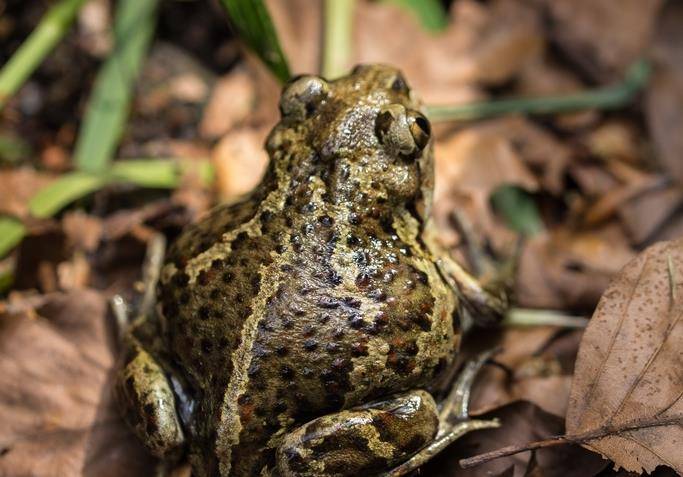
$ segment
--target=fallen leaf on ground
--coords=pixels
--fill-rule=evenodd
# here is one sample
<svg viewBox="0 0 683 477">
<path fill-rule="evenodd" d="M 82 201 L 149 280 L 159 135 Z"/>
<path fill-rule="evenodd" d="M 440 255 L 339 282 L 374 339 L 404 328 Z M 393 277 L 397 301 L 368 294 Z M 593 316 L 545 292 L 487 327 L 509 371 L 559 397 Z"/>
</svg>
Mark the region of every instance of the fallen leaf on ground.
<svg viewBox="0 0 683 477">
<path fill-rule="evenodd" d="M 683 6 L 678 2 L 668 2 L 662 13 L 653 51 L 655 72 L 647 88 L 645 102 L 645 114 L 654 145 L 656 160 L 679 184 L 683 183 L 683 136 L 681 132 L 683 128 L 683 35 L 680 30 L 683 19 Z"/>
<path fill-rule="evenodd" d="M 539 184 L 529 168 L 525 164 L 510 138 L 500 134 L 506 121 L 502 120 L 483 124 L 460 131 L 443 141 L 437 142 L 435 151 L 436 161 L 435 166 L 436 174 L 433 215 L 437 224 L 444 229 L 448 228 L 450 215 L 454 209 L 466 214 L 475 231 L 482 234 L 493 243 L 494 249 L 500 250 L 515 239 L 515 234 L 508 229 L 494 214 L 489 201 L 491 194 L 501 185 L 517 185 L 528 191 L 538 190 Z"/>
<path fill-rule="evenodd" d="M 492 461 L 475 468 L 461 469 L 458 464 L 459 459 L 514 443 L 534 440 L 563 432 L 563 419 L 545 412 L 530 402 L 518 401 L 476 417 L 483 419 L 499 418 L 502 424 L 500 428 L 473 432 L 458 440 L 435 459 L 423 467 L 423 473 L 432 477 L 473 477 L 507 475 L 517 477 L 523 477 L 529 467 L 530 459 L 529 452 Z M 605 467 L 605 460 L 577 446 L 564 446 L 540 450 L 536 452 L 535 465 L 541 468 L 543 477 L 593 477 Z M 514 467 L 512 473 L 507 469 Z"/>
<path fill-rule="evenodd" d="M 501 352 L 494 357 L 494 361 L 501 366 L 487 366 L 481 372 L 472 391 L 471 408 L 473 412 L 479 414 L 519 400 L 530 401 L 544 410 L 557 416 L 564 416 L 568 402 L 573 364 L 578 346 L 580 332 L 564 333 L 559 328 L 547 326 L 534 327 L 506 328 L 497 332 L 485 331 L 488 336 L 484 339 L 478 334 L 465 341 L 465 350 L 471 346 L 471 341 L 476 341 L 475 347 L 483 346 L 488 349 L 501 348 Z M 492 341 L 490 335 L 497 337 Z"/>
<path fill-rule="evenodd" d="M 225 200 L 233 199 L 250 191 L 260 182 L 268 163 L 268 157 L 263 146 L 266 134 L 265 130 L 254 130 L 250 128 L 235 130 L 222 138 L 213 150 L 212 161 L 214 165 L 219 194 Z"/>
<path fill-rule="evenodd" d="M 643 154 L 643 146 L 640 142 L 639 132 L 633 123 L 620 120 L 609 120 L 595 128 L 587 131 L 585 142 L 590 154 L 604 160 L 620 160 L 635 165 L 641 161 Z"/>
<path fill-rule="evenodd" d="M 29 200 L 37 191 L 51 183 L 56 178 L 52 175 L 39 172 L 32 168 L 28 167 L 22 167 L 15 169 L 6 169 L 0 170 L 0 214 L 15 215 L 13 216 L 22 217 L 28 215 L 28 204 Z"/>
<path fill-rule="evenodd" d="M 96 477 L 149 476 L 153 470 L 153 462 L 123 424 L 112 402 L 109 376 L 114 360 L 112 340 L 107 320 L 107 302 L 101 294 L 91 290 L 51 295 L 36 309 L 13 315 L 5 314 L 0 317 L 0 423 L 0 476 L 38 475 L 43 477 L 79 475 Z"/>
<path fill-rule="evenodd" d="M 550 18 L 550 35 L 565 52 L 588 73 L 598 80 L 618 79 L 625 69 L 637 59 L 648 46 L 655 28 L 655 21 L 663 0 L 621 0 L 616 9 L 613 0 L 535 0 L 537 4 L 544 5 Z"/>
<path fill-rule="evenodd" d="M 565 227 L 533 237 L 524 244 L 519 261 L 517 277 L 515 285 L 515 294 L 520 306 L 535 308 L 592 310 L 612 278 L 634 255 L 621 228 L 615 224 L 609 224 L 603 227 L 583 232 L 575 232 Z"/>
<path fill-rule="evenodd" d="M 659 465 L 667 465 L 683 474 L 683 454 L 680 449 L 683 441 L 683 319 L 683 238 L 676 241 L 659 243 L 649 248 L 626 266 L 604 294 L 584 335 L 579 351 L 566 421 L 568 434 L 578 434 L 608 427 L 613 429 L 639 422 L 644 424 L 626 432 L 609 432 L 610 436 L 588 441 L 586 446 L 613 460 L 616 465 L 635 472 L 651 472 Z M 672 419 L 678 423 L 657 427 L 645 427 L 644 422 L 655 423 Z"/>
<path fill-rule="evenodd" d="M 619 205 L 618 212 L 620 219 L 633 243 L 642 244 L 648 240 L 662 227 L 667 224 L 683 203 L 683 188 L 679 186 L 653 188 Z"/>
<path fill-rule="evenodd" d="M 233 70 L 227 75 L 219 79 L 215 84 L 207 104 L 204 109 L 203 116 L 198 130 L 202 136 L 208 138 L 216 138 L 226 133 L 233 127 L 246 119 L 254 107 L 255 97 L 254 79 L 245 68 Z"/>
<path fill-rule="evenodd" d="M 522 2 L 510 0 L 497 0 L 485 5 L 473 0 L 462 0 L 453 3 L 450 21 L 445 31 L 435 35 L 426 31 L 412 13 L 388 2 L 357 2 L 355 6 L 352 48 L 348 68 L 357 63 L 372 63 L 377 62 L 395 65 L 403 70 L 411 85 L 427 102 L 447 104 L 468 102 L 486 97 L 478 84 L 501 84 L 509 80 L 527 64 L 540 56 L 545 46 L 539 13 Z M 268 2 L 285 51 L 289 53 L 293 73 L 319 73 L 322 10 L 318 3 L 299 0 L 275 1 Z M 387 42 L 387 30 L 397 33 Z"/>
</svg>

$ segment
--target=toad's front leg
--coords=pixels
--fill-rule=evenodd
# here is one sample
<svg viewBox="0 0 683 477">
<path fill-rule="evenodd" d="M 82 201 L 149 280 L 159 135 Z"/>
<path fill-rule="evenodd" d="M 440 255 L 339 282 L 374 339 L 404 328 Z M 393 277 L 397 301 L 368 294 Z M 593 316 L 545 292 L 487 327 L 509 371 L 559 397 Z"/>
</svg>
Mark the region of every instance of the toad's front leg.
<svg viewBox="0 0 683 477">
<path fill-rule="evenodd" d="M 185 443 L 185 437 L 177 414 L 175 397 L 168 379 L 159 365 L 147 350 L 132 336 L 127 336 L 124 340 L 125 351 L 122 365 L 116 377 L 115 387 L 119 404 L 124 411 L 124 417 L 131 428 L 152 454 L 158 457 L 173 460 L 179 457 Z"/>
</svg>

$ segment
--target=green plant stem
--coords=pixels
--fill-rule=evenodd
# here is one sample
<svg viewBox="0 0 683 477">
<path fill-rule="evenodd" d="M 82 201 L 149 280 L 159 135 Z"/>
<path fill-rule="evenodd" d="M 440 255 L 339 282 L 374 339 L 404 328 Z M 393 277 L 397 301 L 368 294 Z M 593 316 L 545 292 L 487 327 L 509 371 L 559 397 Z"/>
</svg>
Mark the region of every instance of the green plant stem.
<svg viewBox="0 0 683 477">
<path fill-rule="evenodd" d="M 512 308 L 507 312 L 502 324 L 506 326 L 553 326 L 582 329 L 586 327 L 589 320 L 584 317 L 573 316 L 565 314 L 559 311 L 538 309 Z"/>
<path fill-rule="evenodd" d="M 73 161 L 79 170 L 91 172 L 100 172 L 105 170 L 113 157 L 126 125 L 135 83 L 153 36 L 159 0 L 118 0 L 114 25 L 115 47 L 99 70 L 76 142 Z"/>
<path fill-rule="evenodd" d="M 189 172 L 194 172 L 202 183 L 207 184 L 213 180 L 213 171 L 208 160 L 144 159 L 116 161 L 107 171 L 96 173 L 81 171 L 76 171 L 62 175 L 59 179 L 39 191 L 29 202 L 29 210 L 32 216 L 38 218 L 45 218 L 53 216 L 69 204 L 90 194 L 111 183 L 131 183 L 142 187 L 153 188 L 174 188 L 179 186 L 182 178 Z"/>
<path fill-rule="evenodd" d="M 6 216 L 0 216 L 0 258 L 4 256 L 7 252 L 16 246 L 22 240 L 26 233 L 26 228 L 22 223 L 22 222 L 15 218 Z"/>
<path fill-rule="evenodd" d="M 7 101 L 25 82 L 28 78 L 66 33 L 73 22 L 79 10 L 87 0 L 62 0 L 51 8 L 43 17 L 39 24 L 22 44 L 0 71 L 0 109 L 4 107 Z"/>
<path fill-rule="evenodd" d="M 281 83 L 288 81 L 291 76 L 287 60 L 283 52 L 273 23 L 267 8 L 262 0 L 221 0 L 222 5 L 228 13 L 231 23 L 238 31 L 240 37 L 259 57 Z"/>
<path fill-rule="evenodd" d="M 321 73 L 324 78 L 333 79 L 344 74 L 348 70 L 352 46 L 352 32 L 353 14 L 355 6 L 355 0 L 325 0 L 323 17 L 324 25 L 324 35 L 322 55 Z"/>
<path fill-rule="evenodd" d="M 497 116 L 509 114 L 529 114 L 533 115 L 554 114 L 589 109 L 598 109 L 603 110 L 620 108 L 629 103 L 635 95 L 648 81 L 651 69 L 647 61 L 641 60 L 630 68 L 623 82 L 615 86 L 608 87 L 560 96 L 554 96 L 534 98 L 517 98 L 489 101 L 462 105 L 428 106 L 427 111 L 430 120 L 436 122 L 477 120 Z"/>
</svg>

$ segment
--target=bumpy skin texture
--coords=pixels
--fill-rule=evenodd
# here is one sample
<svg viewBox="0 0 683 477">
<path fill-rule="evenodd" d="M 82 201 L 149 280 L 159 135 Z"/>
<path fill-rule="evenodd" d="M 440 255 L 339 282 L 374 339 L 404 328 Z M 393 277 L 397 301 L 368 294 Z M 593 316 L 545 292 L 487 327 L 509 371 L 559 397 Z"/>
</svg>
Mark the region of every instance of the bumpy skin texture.
<svg viewBox="0 0 683 477">
<path fill-rule="evenodd" d="M 350 75 L 330 83 L 315 77 L 300 78 L 284 89 L 281 104 L 283 118 L 270 134 L 266 146 L 272 162 L 262 184 L 241 204 L 220 206 L 181 235 L 167 255 L 159 289 L 160 314 L 139 327 L 148 332 L 131 332 L 175 384 L 176 399 L 194 476 L 247 476 L 276 473 L 276 451 L 288 432 L 318 417 L 407 391 L 428 388 L 439 372 L 451 364 L 461 334 L 452 321 L 457 299 L 435 266 L 435 258 L 420 238 L 431 200 L 433 173 L 429 126 L 399 71 L 376 65 L 358 67 Z M 122 396 L 129 413 L 172 435 L 173 422 L 159 422 L 153 409 L 144 409 Z M 157 455 L 170 455 L 178 444 L 156 445 Z M 135 392 L 154 395 L 156 387 Z M 150 433 L 137 432 L 149 445 Z M 423 435 L 432 430 L 419 428 Z"/>
<path fill-rule="evenodd" d="M 377 474 L 401 463 L 431 441 L 437 433 L 439 425 L 435 403 L 430 394 L 424 391 L 414 391 L 385 401 L 375 402 L 365 406 L 321 417 L 310 422 L 289 433 L 278 448 L 277 458 L 282 477 L 308 477 L 342 475 L 364 476 Z"/>
</svg>

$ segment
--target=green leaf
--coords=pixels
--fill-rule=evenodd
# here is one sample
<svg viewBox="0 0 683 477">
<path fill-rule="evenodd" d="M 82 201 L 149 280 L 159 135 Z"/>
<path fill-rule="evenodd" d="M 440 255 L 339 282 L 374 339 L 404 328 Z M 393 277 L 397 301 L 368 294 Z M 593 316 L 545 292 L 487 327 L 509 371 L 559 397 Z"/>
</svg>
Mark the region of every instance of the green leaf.
<svg viewBox="0 0 683 477">
<path fill-rule="evenodd" d="M 221 0 L 222 4 L 227 11 L 231 22 L 247 45 L 256 53 L 278 79 L 283 83 L 289 80 L 291 75 L 288 64 L 280 45 L 273 23 L 266 7 L 262 0 Z"/>
<path fill-rule="evenodd" d="M 425 30 L 435 33 L 442 31 L 448 26 L 448 17 L 447 13 L 439 0 L 385 0 L 386 3 L 391 3 L 407 10 L 414 14 L 418 19 Z"/>
<path fill-rule="evenodd" d="M 15 218 L 4 216 L 0 216 L 0 258 L 6 254 L 18 244 L 21 242 L 26 233 L 26 229 L 22 222 Z"/>
<path fill-rule="evenodd" d="M 192 160 L 186 159 L 182 160 L 166 159 L 137 159 L 135 160 L 123 160 L 115 162 L 111 169 L 111 179 L 119 181 L 130 182 L 142 187 L 155 188 L 174 188 L 179 186 L 183 176 L 189 171 L 196 173 L 203 184 L 210 184 L 213 179 L 213 169 L 209 160 Z"/>
<path fill-rule="evenodd" d="M 85 114 L 82 126 L 75 146 L 74 161 L 78 169 L 91 172 L 102 172 L 113 157 L 124 130 L 130 107 L 135 81 L 140 70 L 154 32 L 158 0 L 118 0 L 114 27 L 115 47 L 99 71 Z"/>
<path fill-rule="evenodd" d="M 145 159 L 123 160 L 115 162 L 108 171 L 101 173 L 93 173 L 77 171 L 63 175 L 57 180 L 39 191 L 29 202 L 29 211 L 35 218 L 46 218 L 52 216 L 73 202 L 86 196 L 109 184 L 116 182 L 132 183 L 142 187 L 153 188 L 174 188 L 179 186 L 183 175 L 192 169 L 197 173 L 203 184 L 209 184 L 213 179 L 213 168 L 208 160 Z"/>
<path fill-rule="evenodd" d="M 0 134 L 0 163 L 15 163 L 27 157 L 31 154 L 31 147 L 26 141 L 16 136 L 8 134 Z"/>
<path fill-rule="evenodd" d="M 542 231 L 544 227 L 539 212 L 532 196 L 525 190 L 517 186 L 509 185 L 503 185 L 496 190 L 491 196 L 491 202 L 494 208 L 506 221 L 510 228 L 522 234 L 529 236 L 534 235 Z"/>
<path fill-rule="evenodd" d="M 0 71 L 0 110 L 4 106 L 8 98 L 12 96 L 26 81 L 68 31 L 78 12 L 86 0 L 62 0 L 50 8 L 30 35 L 22 44 Z"/>
<path fill-rule="evenodd" d="M 45 218 L 53 216 L 63 208 L 74 201 L 83 197 L 99 189 L 108 182 L 107 178 L 102 175 L 95 175 L 84 172 L 73 172 L 64 175 L 54 182 L 39 191 L 29 202 L 29 210 L 32 215 L 37 218 Z"/>
</svg>

